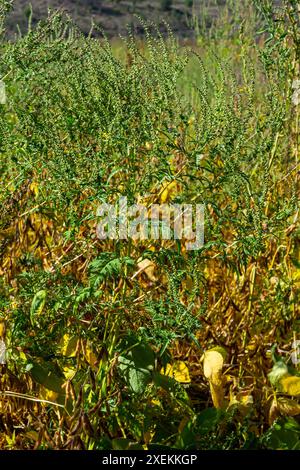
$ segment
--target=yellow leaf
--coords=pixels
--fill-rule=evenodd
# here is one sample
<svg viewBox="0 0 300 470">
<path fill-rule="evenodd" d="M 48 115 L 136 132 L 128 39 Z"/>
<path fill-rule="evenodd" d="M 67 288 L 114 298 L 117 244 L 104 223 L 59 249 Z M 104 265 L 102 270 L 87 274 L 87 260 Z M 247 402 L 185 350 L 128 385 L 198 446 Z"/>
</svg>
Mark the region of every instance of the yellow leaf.
<svg viewBox="0 0 300 470">
<path fill-rule="evenodd" d="M 254 401 L 253 396 L 250 394 L 245 394 L 240 396 L 240 402 L 245 406 L 249 406 L 253 405 Z"/>
<path fill-rule="evenodd" d="M 273 423 L 278 417 L 280 413 L 279 413 L 277 401 L 278 400 L 274 399 L 273 400 L 270 407 L 269 412 L 268 420 L 270 427 Z"/>
<path fill-rule="evenodd" d="M 225 349 L 224 348 L 220 346 L 217 346 L 212 348 L 208 351 L 216 351 L 222 355 L 224 361 L 225 361 L 227 357 L 227 353 Z"/>
<path fill-rule="evenodd" d="M 297 288 L 300 287 L 300 269 L 298 269 L 293 273 L 292 278 L 295 283 L 295 285 Z"/>
<path fill-rule="evenodd" d="M 86 348 L 85 349 L 85 358 L 90 366 L 93 368 L 97 365 L 97 358 L 92 349 L 90 344 L 87 344 Z"/>
<path fill-rule="evenodd" d="M 60 351 L 63 356 L 68 357 L 75 357 L 76 355 L 77 346 L 79 339 L 77 336 L 71 336 L 67 334 L 65 334 L 61 339 L 60 344 L 59 342 L 60 347 Z"/>
<path fill-rule="evenodd" d="M 27 357 L 25 353 L 22 351 L 20 351 L 19 354 L 20 359 L 23 361 L 27 361 Z"/>
<path fill-rule="evenodd" d="M 300 404 L 291 399 L 290 399 L 283 397 L 277 397 L 279 398 L 274 398 L 271 404 L 269 412 L 269 424 L 272 425 L 275 420 L 281 415 L 288 416 L 296 416 L 300 414 Z"/>
<path fill-rule="evenodd" d="M 1 321 L 0 324 L 0 338 L 4 338 L 5 336 L 6 326 L 4 321 Z"/>
<path fill-rule="evenodd" d="M 160 201 L 162 204 L 166 202 L 171 199 L 174 195 L 176 191 L 177 184 L 176 181 L 170 181 L 172 182 L 167 182 L 163 184 L 162 189 L 160 195 Z"/>
<path fill-rule="evenodd" d="M 72 367 L 68 367 L 67 366 L 63 367 L 63 372 L 66 379 L 71 380 L 72 380 L 76 373 L 76 368 Z"/>
<path fill-rule="evenodd" d="M 30 189 L 37 198 L 39 191 L 38 184 L 35 182 L 34 182 L 30 184 Z"/>
<path fill-rule="evenodd" d="M 206 351 L 203 358 L 203 368 L 205 377 L 207 378 L 209 382 L 211 395 L 213 403 L 216 408 L 220 408 L 223 406 L 224 398 L 224 390 L 223 383 L 224 381 L 222 371 L 224 360 L 226 353 L 222 348 L 213 348 L 213 349 Z"/>
<path fill-rule="evenodd" d="M 182 361 L 175 361 L 172 365 L 168 363 L 165 369 L 164 367 L 161 371 L 162 374 L 173 378 L 178 382 L 183 383 L 191 383 L 191 381 L 188 368 L 184 362 Z"/>
<path fill-rule="evenodd" d="M 53 402 L 57 402 L 57 401 L 59 394 L 53 391 L 46 388 L 47 387 L 42 386 L 41 389 L 39 398 L 40 398 L 44 400 L 52 401 Z"/>
<path fill-rule="evenodd" d="M 300 377 L 294 376 L 284 376 L 280 381 L 280 389 L 282 392 L 287 394 L 291 396 L 296 396 L 300 395 Z"/>
<path fill-rule="evenodd" d="M 137 267 L 138 265 L 138 270 L 133 276 L 133 278 L 137 276 L 136 275 L 143 272 L 146 274 L 150 281 L 154 282 L 158 281 L 157 280 L 154 274 L 155 268 L 156 268 L 154 263 L 151 260 L 147 259 L 143 259 L 142 261 L 138 262 Z"/>
<path fill-rule="evenodd" d="M 286 415 L 291 416 L 295 416 L 300 414 L 300 404 L 291 399 L 289 399 L 284 397 L 280 397 L 278 398 L 277 399 L 277 405 L 280 412 L 285 414 Z"/>
<path fill-rule="evenodd" d="M 218 409 L 221 408 L 222 408 L 224 401 L 224 389 L 222 383 L 218 384 L 214 383 L 210 381 L 210 383 L 209 381 L 211 395 L 214 407 Z"/>
<path fill-rule="evenodd" d="M 206 352 L 205 351 L 204 358 L 204 365 L 203 363 L 204 374 L 207 379 L 217 384 L 220 382 L 220 377 L 222 377 L 222 371 L 224 360 L 222 354 L 219 352 L 214 350 L 210 350 Z"/>
<path fill-rule="evenodd" d="M 156 399 L 152 399 L 151 402 L 153 404 L 157 406 L 161 407 L 162 405 L 160 401 L 161 400 Z"/>
</svg>

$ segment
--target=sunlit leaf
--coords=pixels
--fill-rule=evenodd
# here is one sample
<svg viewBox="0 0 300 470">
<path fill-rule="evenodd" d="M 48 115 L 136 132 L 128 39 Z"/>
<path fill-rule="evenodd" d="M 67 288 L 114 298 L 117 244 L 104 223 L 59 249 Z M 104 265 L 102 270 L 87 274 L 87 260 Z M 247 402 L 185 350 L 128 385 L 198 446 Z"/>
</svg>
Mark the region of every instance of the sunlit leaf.
<svg viewBox="0 0 300 470">
<path fill-rule="evenodd" d="M 133 277 L 139 273 L 145 273 L 149 280 L 153 282 L 156 282 L 157 280 L 155 273 L 156 266 L 155 265 L 151 260 L 147 259 L 144 259 L 137 263 L 138 269 L 138 270 L 134 275 Z"/>
<path fill-rule="evenodd" d="M 211 395 L 213 403 L 216 408 L 220 408 L 223 406 L 224 396 L 223 376 L 222 372 L 224 361 L 224 357 L 226 353 L 222 348 L 214 348 L 209 350 L 204 353 L 203 364 L 203 369 L 205 377 L 207 378 L 209 382 Z"/>
<path fill-rule="evenodd" d="M 271 371 L 268 375 L 268 377 L 272 385 L 275 386 L 279 383 L 280 379 L 284 377 L 284 376 L 288 374 L 288 368 L 286 364 L 282 361 L 277 361 L 273 366 L 272 370 Z"/>
<path fill-rule="evenodd" d="M 162 190 L 160 196 L 160 202 L 163 204 L 170 200 L 174 195 L 176 193 L 176 189 L 177 185 L 176 181 L 172 181 L 170 182 L 165 182 L 163 185 Z"/>
<path fill-rule="evenodd" d="M 205 352 L 204 356 L 203 365 L 203 369 L 205 377 L 210 381 L 217 384 L 221 381 L 223 365 L 224 363 L 224 359 L 221 353 L 214 350 L 210 350 Z"/>
<path fill-rule="evenodd" d="M 92 347 L 90 343 L 88 343 L 85 348 L 85 358 L 90 366 L 93 368 L 97 365 L 98 360 L 97 357 L 93 351 Z"/>
<path fill-rule="evenodd" d="M 166 367 L 161 369 L 161 374 L 172 377 L 173 378 L 177 381 L 181 383 L 190 383 L 191 381 L 188 368 L 186 364 L 182 361 L 176 361 L 172 364 L 167 364 Z"/>
<path fill-rule="evenodd" d="M 300 395 L 300 377 L 294 376 L 286 376 L 288 377 L 283 377 L 280 381 L 280 389 L 282 392 L 287 394 L 291 396 L 296 396 Z"/>
<path fill-rule="evenodd" d="M 60 348 L 60 352 L 63 356 L 70 357 L 74 357 L 76 356 L 76 352 L 79 339 L 77 336 L 70 336 L 69 334 L 65 334 L 62 338 L 59 344 Z"/>
<path fill-rule="evenodd" d="M 66 379 L 71 380 L 73 379 L 76 373 L 77 369 L 74 367 L 70 367 L 66 366 L 62 368 L 64 375 Z"/>
</svg>

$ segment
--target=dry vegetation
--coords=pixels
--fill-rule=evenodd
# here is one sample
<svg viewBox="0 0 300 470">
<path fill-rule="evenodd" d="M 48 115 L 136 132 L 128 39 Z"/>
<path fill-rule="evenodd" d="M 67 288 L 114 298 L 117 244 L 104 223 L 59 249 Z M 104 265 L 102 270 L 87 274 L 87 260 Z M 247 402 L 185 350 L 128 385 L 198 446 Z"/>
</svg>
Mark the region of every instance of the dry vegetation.
<svg viewBox="0 0 300 470">
<path fill-rule="evenodd" d="M 167 39 L 147 31 L 147 24 L 140 22 L 147 35 L 142 45 L 129 34 L 117 51 L 108 40 L 84 37 L 66 17 L 55 13 L 13 43 L 6 39 L 2 28 L 1 51 L 1 76 L 6 88 L 6 102 L 0 105 L 1 156 L 0 161 L 0 361 L 0 449 L 153 449 L 165 446 L 186 449 L 245 449 L 274 448 L 299 449 L 300 378 L 295 341 L 299 340 L 299 105 L 299 2 L 286 0 L 281 7 L 271 8 L 268 1 L 244 2 L 237 7 L 230 32 L 221 19 L 206 33 L 197 25 L 197 44 L 191 51 L 179 45 L 170 32 Z M 105 201 L 115 203 L 121 195 L 130 201 L 205 204 L 205 244 L 200 250 L 186 251 L 185 240 L 99 240 L 96 235 L 98 205 Z M 1 1 L 3 19 L 9 2 Z"/>
</svg>

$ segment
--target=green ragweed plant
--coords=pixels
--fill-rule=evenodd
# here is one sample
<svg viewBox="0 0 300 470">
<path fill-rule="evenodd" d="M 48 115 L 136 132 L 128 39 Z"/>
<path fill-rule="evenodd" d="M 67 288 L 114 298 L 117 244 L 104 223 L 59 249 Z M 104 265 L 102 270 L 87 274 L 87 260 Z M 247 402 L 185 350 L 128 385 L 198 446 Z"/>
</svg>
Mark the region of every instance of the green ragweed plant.
<svg viewBox="0 0 300 470">
<path fill-rule="evenodd" d="M 275 6 L 270 2 L 230 2 L 207 36 L 198 28 L 199 39 L 190 49 L 180 45 L 167 26 L 164 34 L 141 19 L 146 38 L 138 42 L 130 30 L 123 40 L 122 55 L 106 37 L 84 36 L 67 16 L 54 12 L 32 28 L 30 14 L 28 32 L 9 41 L 5 35 L 5 19 L 12 2 L 1 1 L 1 79 L 5 86 L 5 98 L 0 106 L 0 339 L 7 355 L 1 367 L 0 400 L 4 426 L 0 433 L 0 449 L 156 449 L 160 446 L 190 449 L 290 448 L 298 435 L 297 421 L 299 388 L 297 364 L 281 384 L 268 381 L 274 347 L 287 371 L 291 357 L 290 351 L 299 334 L 299 160 L 299 48 L 297 3 L 291 0 Z M 99 239 L 97 235 L 97 209 L 101 203 L 116 204 L 122 195 L 130 204 L 141 203 L 149 210 L 152 204 L 199 204 L 205 205 L 204 244 L 196 250 L 187 250 L 187 239 Z M 229 18 L 232 31 L 221 24 Z M 247 12 L 256 8 L 252 19 Z"/>
</svg>

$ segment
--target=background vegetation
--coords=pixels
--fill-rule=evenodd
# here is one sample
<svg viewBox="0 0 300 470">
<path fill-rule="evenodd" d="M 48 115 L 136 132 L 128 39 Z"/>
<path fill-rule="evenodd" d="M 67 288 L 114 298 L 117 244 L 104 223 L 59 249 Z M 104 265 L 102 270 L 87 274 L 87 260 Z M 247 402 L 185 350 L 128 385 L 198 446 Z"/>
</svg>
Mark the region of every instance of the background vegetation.
<svg viewBox="0 0 300 470">
<path fill-rule="evenodd" d="M 60 9 L 69 13 L 82 32 L 86 34 L 90 31 L 92 21 L 97 25 L 103 27 L 107 35 L 114 37 L 120 34 L 126 34 L 128 24 L 134 25 L 136 34 L 140 35 L 144 32 L 141 24 L 134 16 L 135 13 L 155 22 L 159 26 L 163 26 L 162 21 L 167 19 L 173 31 L 182 37 L 190 37 L 193 33 L 193 28 L 190 27 L 189 21 L 193 14 L 193 3 L 186 0 L 75 0 L 34 0 L 31 2 L 33 13 L 32 22 L 35 26 L 39 20 L 47 16 L 47 12 L 49 5 L 53 10 Z M 27 28 L 28 17 L 31 9 L 27 0 L 18 0 L 14 6 L 14 10 L 8 19 L 7 26 L 8 33 L 12 36 L 17 32 L 17 23 L 23 33 Z M 205 0 L 195 0 L 195 9 L 203 8 L 208 21 L 211 16 L 216 14 L 216 6 L 207 8 Z"/>
<path fill-rule="evenodd" d="M 33 27 L 29 14 L 28 31 L 12 41 L 6 38 L 3 25 L 11 2 L 1 1 L 1 76 L 6 88 L 6 98 L 0 106 L 0 212 L 0 363 L 0 448 L 5 449 L 150 449 L 168 447 L 193 449 L 299 448 L 300 378 L 294 359 L 298 357 L 294 342 L 299 339 L 299 86 L 299 2 L 288 0 L 277 6 L 267 0 L 256 2 L 246 0 L 226 9 L 208 29 L 195 14 L 192 19 L 197 41 L 191 49 L 179 45 L 166 25 L 164 36 L 139 18 L 146 37 L 140 42 L 129 32 L 121 45 L 83 35 L 68 17 L 56 12 Z M 96 210 L 100 202 L 115 202 L 122 194 L 131 202 L 205 203 L 205 245 L 198 251 L 186 251 L 185 240 L 101 241 L 96 238 Z"/>
<path fill-rule="evenodd" d="M 200 25 L 206 29 L 214 28 L 216 22 L 221 18 L 228 18 L 239 11 L 241 13 L 239 2 L 232 0 L 50 0 L 33 0 L 29 2 L 25 0 L 14 1 L 14 8 L 7 20 L 7 34 L 11 37 L 18 33 L 19 28 L 23 33 L 27 30 L 28 18 L 32 9 L 32 22 L 34 26 L 47 15 L 48 8 L 54 10 L 59 9 L 69 13 L 83 34 L 88 34 L 91 28 L 92 21 L 98 26 L 102 27 L 109 37 L 116 37 L 120 34 L 126 35 L 128 23 L 134 28 L 136 35 L 143 36 L 144 32 L 143 26 L 134 15 L 139 15 L 156 24 L 161 30 L 165 31 L 163 22 L 167 20 L 174 34 L 182 39 L 195 38 L 194 20 L 198 17 Z M 274 4 L 278 4 L 280 0 L 275 0 Z"/>
</svg>

